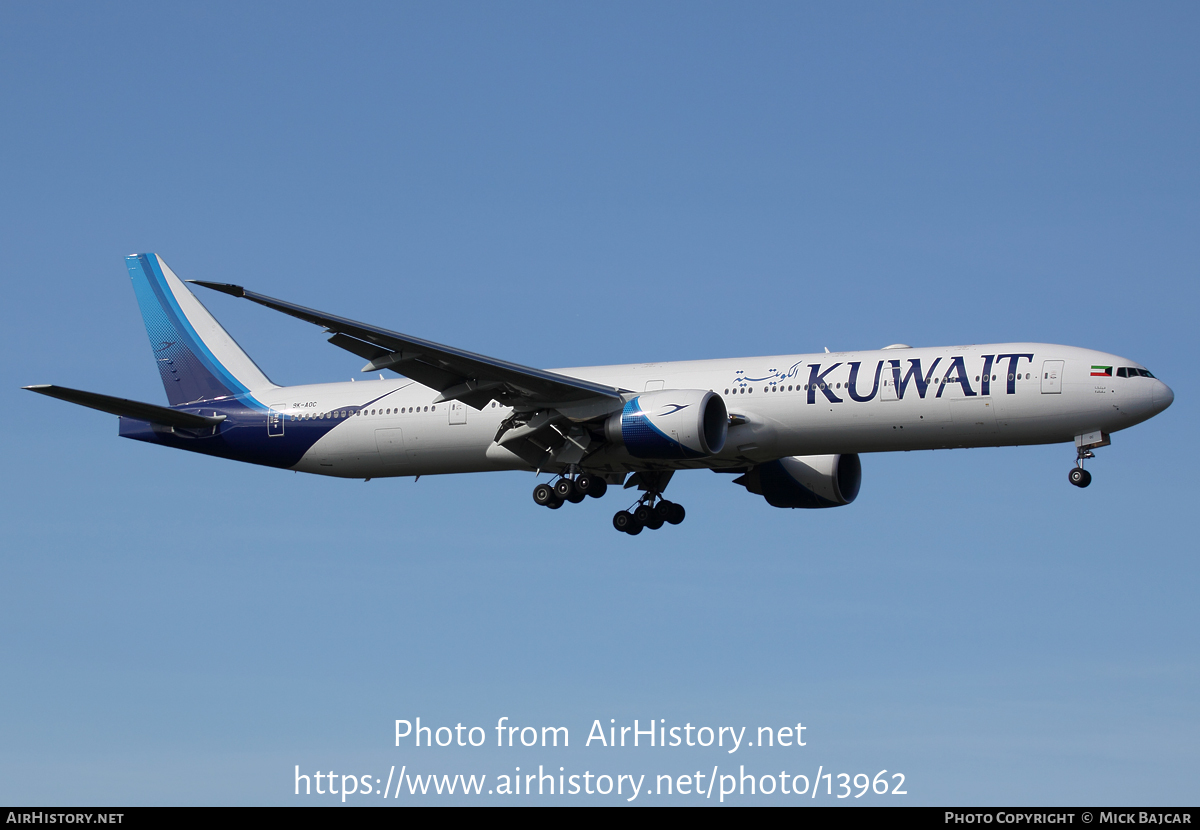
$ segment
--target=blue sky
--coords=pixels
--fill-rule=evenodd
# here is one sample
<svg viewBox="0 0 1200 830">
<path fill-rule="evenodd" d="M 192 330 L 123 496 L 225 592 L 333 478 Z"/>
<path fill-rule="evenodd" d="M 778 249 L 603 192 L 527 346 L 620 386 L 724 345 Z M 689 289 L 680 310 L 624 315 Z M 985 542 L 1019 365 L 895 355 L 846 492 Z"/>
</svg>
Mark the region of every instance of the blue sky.
<svg viewBox="0 0 1200 830">
<path fill-rule="evenodd" d="M 498 774 L 531 765 L 652 774 L 743 763 L 768 771 L 904 772 L 910 804 L 1191 804 L 1200 757 L 1195 481 L 1194 320 L 1197 307 L 1199 14 L 1193 4 L 356 4 L 54 5 L 10 2 L 0 7 L 0 238 L 4 283 L 0 396 L 5 412 L 0 629 L 0 802 L 50 804 L 292 804 L 293 768 Z M 630 539 L 610 529 L 619 496 L 551 514 L 533 505 L 528 473 L 342 482 L 241 465 L 119 440 L 114 417 L 31 396 L 20 385 L 49 382 L 164 403 L 122 257 L 156 250 L 184 278 L 241 282 L 262 292 L 521 363 L 547 367 L 912 345 L 1035 340 L 1103 349 L 1142 362 L 1176 390 L 1174 406 L 1098 451 L 1088 491 L 1069 486 L 1070 446 L 867 455 L 859 500 L 836 511 L 781 511 L 710 473 L 677 476 L 668 495 L 690 510 L 683 526 Z M 391 746 L 394 719 L 439 723 L 567 725 L 582 740 L 594 718 L 742 726 L 805 722 L 808 747 L 720 757 L 711 750 L 405 750 Z M 315 328 L 229 297 L 201 297 L 276 383 L 347 380 L 362 362 L 325 344 Z"/>
</svg>

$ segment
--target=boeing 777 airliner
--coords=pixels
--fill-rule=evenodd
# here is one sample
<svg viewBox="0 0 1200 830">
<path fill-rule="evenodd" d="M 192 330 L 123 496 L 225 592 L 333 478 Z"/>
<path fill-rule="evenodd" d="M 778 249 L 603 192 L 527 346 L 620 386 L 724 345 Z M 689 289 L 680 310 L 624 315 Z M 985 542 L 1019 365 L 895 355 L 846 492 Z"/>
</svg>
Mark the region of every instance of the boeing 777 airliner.
<svg viewBox="0 0 1200 830">
<path fill-rule="evenodd" d="M 1086 488 L 1092 479 L 1083 463 L 1116 432 L 1150 418 L 1172 404 L 1173 391 L 1138 363 L 1105 352 L 1030 342 L 914 349 L 900 343 L 881 350 L 540 370 L 450 347 L 261 295 L 236 285 L 195 281 L 196 285 L 241 297 L 325 328 L 331 343 L 368 361 L 361 371 L 379 374 L 377 380 L 281 387 L 272 383 L 157 254 L 129 255 L 127 265 L 170 406 L 166 407 L 50 385 L 26 389 L 120 416 L 119 435 L 166 446 L 295 471 L 360 479 L 502 470 L 529 470 L 554 476 L 533 489 L 534 501 L 551 509 L 604 495 L 610 484 L 640 489 L 637 503 L 612 518 L 616 529 L 632 534 L 683 521 L 684 508 L 662 498 L 670 478 L 679 470 L 704 469 L 738 476 L 732 480 L 776 507 L 819 508 L 850 504 L 860 491 L 860 453 L 1074 442 L 1077 458 L 1069 482 Z"/>
</svg>

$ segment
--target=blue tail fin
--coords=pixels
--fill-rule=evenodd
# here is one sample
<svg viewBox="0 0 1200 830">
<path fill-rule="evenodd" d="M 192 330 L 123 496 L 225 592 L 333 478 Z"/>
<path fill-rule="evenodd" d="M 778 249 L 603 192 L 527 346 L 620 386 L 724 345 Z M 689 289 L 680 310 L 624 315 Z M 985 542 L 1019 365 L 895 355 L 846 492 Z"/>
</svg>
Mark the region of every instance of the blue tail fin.
<svg viewBox="0 0 1200 830">
<path fill-rule="evenodd" d="M 174 406 L 195 401 L 242 395 L 256 397 L 276 387 L 262 372 L 162 260 L 155 253 L 128 255 L 126 262 L 146 328 L 170 404 Z"/>
</svg>

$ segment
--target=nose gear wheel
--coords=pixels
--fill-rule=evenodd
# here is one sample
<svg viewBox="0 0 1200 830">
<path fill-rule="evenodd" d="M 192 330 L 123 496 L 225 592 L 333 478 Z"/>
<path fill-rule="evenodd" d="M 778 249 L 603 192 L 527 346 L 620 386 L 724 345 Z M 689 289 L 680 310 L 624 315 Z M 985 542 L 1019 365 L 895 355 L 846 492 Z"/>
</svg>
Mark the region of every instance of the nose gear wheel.
<svg viewBox="0 0 1200 830">
<path fill-rule="evenodd" d="M 1076 466 L 1069 471 L 1069 480 L 1071 484 L 1080 488 L 1086 488 L 1091 482 L 1092 478 L 1091 473 L 1084 469 L 1084 463 L 1086 459 L 1090 459 L 1096 457 L 1089 447 L 1081 446 L 1077 446 L 1077 453 Z"/>
</svg>

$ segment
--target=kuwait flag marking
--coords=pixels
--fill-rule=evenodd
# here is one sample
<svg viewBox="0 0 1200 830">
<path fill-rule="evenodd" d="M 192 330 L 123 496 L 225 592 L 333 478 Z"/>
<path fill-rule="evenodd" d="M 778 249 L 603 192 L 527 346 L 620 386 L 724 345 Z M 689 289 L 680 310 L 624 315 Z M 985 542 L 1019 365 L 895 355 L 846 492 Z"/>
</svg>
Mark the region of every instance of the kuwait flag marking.
<svg viewBox="0 0 1200 830">
<path fill-rule="evenodd" d="M 1091 368 L 1091 376 L 1096 377 L 1112 377 L 1112 366 L 1097 366 L 1093 365 Z"/>
</svg>

